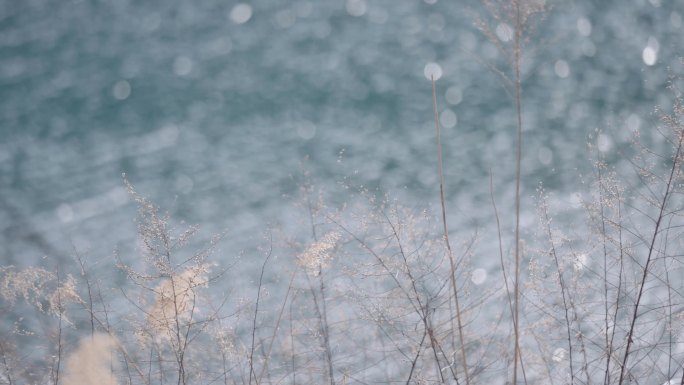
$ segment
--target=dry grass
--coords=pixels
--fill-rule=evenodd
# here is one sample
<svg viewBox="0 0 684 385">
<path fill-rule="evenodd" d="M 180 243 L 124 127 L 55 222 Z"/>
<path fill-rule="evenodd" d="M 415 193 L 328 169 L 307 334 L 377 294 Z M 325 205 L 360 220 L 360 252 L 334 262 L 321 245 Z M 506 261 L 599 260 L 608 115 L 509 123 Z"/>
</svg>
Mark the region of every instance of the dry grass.
<svg viewBox="0 0 684 385">
<path fill-rule="evenodd" d="M 481 20 L 479 27 L 506 56 L 510 78 L 500 71 L 516 106 L 511 126 L 516 132 L 516 189 L 510 203 L 516 210 L 509 227 L 503 224 L 493 200 L 492 231 L 497 233 L 503 280 L 479 288 L 469 264 L 475 258 L 490 258 L 475 253 L 479 235 L 457 240 L 449 236 L 441 149 L 442 137 L 436 117 L 440 215 L 407 207 L 387 197 L 380 198 L 362 189 L 342 207 L 328 207 L 311 188 L 304 188 L 301 225 L 311 236 L 267 240 L 265 256 L 256 252 L 261 268 L 258 281 L 249 286 L 228 267 L 217 268 L 213 254 L 218 237 L 198 248 L 192 239 L 199 227 L 177 228 L 171 218 L 124 181 L 139 210 L 137 220 L 141 259 L 116 256 L 120 285 L 109 288 L 91 275 L 86 258 L 78 256 L 76 266 L 56 269 L 0 267 L 0 313 L 5 321 L 0 330 L 0 384 L 250 384 L 349 384 L 353 383 L 458 384 L 500 383 L 571 384 L 684 383 L 684 265 L 681 261 L 684 238 L 682 151 L 684 132 L 682 94 L 673 84 L 674 108 L 661 114 L 661 125 L 656 128 L 667 150 L 647 148 L 635 137 L 632 175 L 620 175 L 599 158 L 585 194 L 586 223 L 555 223 L 551 206 L 553 195 L 538 188 L 538 239 L 522 239 L 520 217 L 521 160 L 524 155 L 521 62 L 534 19 L 545 11 L 542 1 L 483 1 L 492 19 L 511 27 L 511 40 L 503 41 Z M 433 81 L 433 107 L 437 111 L 436 85 Z M 512 244 L 509 254 L 501 245 Z"/>
</svg>

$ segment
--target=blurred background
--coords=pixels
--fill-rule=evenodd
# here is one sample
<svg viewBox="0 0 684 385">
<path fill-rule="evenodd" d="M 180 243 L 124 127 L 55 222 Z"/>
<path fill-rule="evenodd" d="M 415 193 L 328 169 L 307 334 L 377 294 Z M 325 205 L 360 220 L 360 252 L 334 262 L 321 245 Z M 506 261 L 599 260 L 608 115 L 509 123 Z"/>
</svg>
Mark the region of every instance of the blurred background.
<svg viewBox="0 0 684 385">
<path fill-rule="evenodd" d="M 123 258 L 136 258 L 136 206 L 125 190 L 122 174 L 142 193 L 178 221 L 201 225 L 199 242 L 224 231 L 219 258 L 233 258 L 263 243 L 262 232 L 275 225 L 306 234 L 310 231 L 292 222 L 301 185 L 311 182 L 341 203 L 350 189 L 363 187 L 377 194 L 389 194 L 408 206 L 438 211 L 438 183 L 429 73 L 438 74 L 438 100 L 443 133 L 447 203 L 454 233 L 468 233 L 493 221 L 488 189 L 490 169 L 505 228 L 513 228 L 515 107 L 495 69 L 511 74 L 504 57 L 474 24 L 481 17 L 504 43 L 510 39 L 509 27 L 491 18 L 480 1 L 415 0 L 279 1 L 89 0 L 0 0 L 0 262 L 19 266 L 70 260 L 76 253 L 104 259 L 116 252 Z M 523 225 L 534 221 L 534 193 L 540 182 L 556 194 L 560 207 L 576 205 L 582 174 L 591 169 L 590 140 L 615 167 L 624 167 L 623 149 L 636 129 L 648 138 L 657 119 L 652 108 L 671 103 L 666 81 L 682 53 L 684 2 L 675 0 L 549 1 L 550 12 L 538 21 L 524 52 L 524 96 Z"/>
</svg>

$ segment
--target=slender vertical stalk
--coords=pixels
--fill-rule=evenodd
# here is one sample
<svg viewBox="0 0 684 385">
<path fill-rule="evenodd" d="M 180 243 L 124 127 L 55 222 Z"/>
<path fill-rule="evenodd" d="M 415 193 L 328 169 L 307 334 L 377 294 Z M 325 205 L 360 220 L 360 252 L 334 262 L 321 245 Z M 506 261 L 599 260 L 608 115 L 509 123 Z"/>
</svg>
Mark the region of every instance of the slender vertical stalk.
<svg viewBox="0 0 684 385">
<path fill-rule="evenodd" d="M 610 330 L 606 329 L 606 334 L 609 335 L 606 346 L 606 366 L 604 376 L 604 385 L 609 385 L 611 382 L 611 362 L 615 349 L 613 348 L 615 338 L 617 331 L 618 315 L 621 309 L 620 304 L 620 297 L 623 289 L 622 287 L 624 274 L 625 248 L 623 241 L 623 231 L 624 227 L 622 224 L 622 199 L 619 191 L 617 191 L 615 199 L 616 203 L 616 216 L 615 223 L 618 225 L 616 229 L 617 233 L 618 260 L 619 266 L 617 281 L 617 286 L 615 290 L 614 308 L 611 320 L 613 326 Z M 602 220 L 606 220 L 602 213 Z M 605 275 L 607 280 L 607 272 Z"/>
<path fill-rule="evenodd" d="M 76 259 L 80 266 L 81 270 L 81 274 L 85 282 L 88 296 L 88 303 L 87 303 L 90 320 L 90 330 L 92 337 L 95 333 L 95 320 L 93 299 L 92 290 L 92 283 L 91 285 L 89 274 L 87 270 L 85 262 L 76 250 Z"/>
<path fill-rule="evenodd" d="M 321 347 L 325 354 L 325 363 L 327 367 L 326 370 L 330 376 L 328 378 L 330 385 L 335 385 L 334 376 L 334 370 L 332 360 L 332 352 L 329 339 L 329 331 L 325 303 L 325 291 L 324 282 L 321 276 L 322 272 L 320 265 L 318 272 L 320 280 L 319 279 L 320 284 L 319 288 L 321 295 L 321 301 L 322 305 L 319 305 L 319 302 L 317 292 L 308 274 L 306 276 L 312 296 L 314 307 L 319 324 L 319 330 L 321 337 Z"/>
<path fill-rule="evenodd" d="M 262 265 L 259 280 L 257 296 L 256 301 L 252 328 L 251 335 L 251 343 L 249 359 L 249 367 L 250 371 L 249 376 L 249 384 L 251 384 L 253 377 L 258 385 L 258 380 L 254 366 L 255 337 L 256 333 L 257 325 L 257 320 L 259 308 L 260 298 L 262 288 L 263 280 L 265 269 L 272 255 L 272 237 L 269 243 L 269 250 L 267 255 Z"/>
<path fill-rule="evenodd" d="M 606 219 L 604 206 L 602 170 L 603 166 L 602 162 L 598 161 L 597 166 L 598 185 L 599 195 L 599 204 L 601 223 L 601 231 L 603 254 L 604 305 L 605 348 L 607 352 L 606 361 L 606 366 L 604 374 L 604 384 L 608 384 L 610 377 L 610 363 L 611 357 L 610 350 L 610 326 L 609 321 L 610 317 L 609 312 L 609 298 L 608 300 L 609 290 L 608 263 L 607 258 L 608 256 L 607 247 Z"/>
<path fill-rule="evenodd" d="M 434 76 L 431 77 L 432 87 L 433 110 L 436 130 L 437 143 L 438 170 L 440 187 L 440 198 L 442 218 L 444 236 L 445 242 L 449 256 L 450 268 L 450 279 L 454 297 L 454 301 L 456 309 L 456 316 L 458 327 L 459 340 L 461 347 L 462 364 L 467 385 L 470 385 L 469 374 L 463 334 L 462 318 L 460 308 L 458 290 L 455 278 L 456 269 L 456 265 L 449 239 L 446 215 L 444 192 L 444 183 L 442 155 L 441 134 L 438 113 L 436 93 L 436 88 Z"/>
<path fill-rule="evenodd" d="M 174 310 L 174 332 L 176 340 L 175 354 L 178 367 L 177 378 L 177 385 L 186 384 L 185 365 L 184 354 L 185 354 L 181 321 L 180 316 L 180 311 L 178 303 L 178 294 L 173 274 L 170 279 L 172 290 Z"/>
<path fill-rule="evenodd" d="M 514 299 L 514 331 L 515 339 L 514 356 L 513 385 L 517 385 L 517 370 L 519 358 L 519 345 L 520 337 L 519 333 L 520 267 L 520 195 L 521 173 L 522 143 L 522 108 L 521 65 L 521 54 L 522 24 L 520 10 L 520 4 L 516 1 L 515 6 L 516 17 L 514 57 L 515 81 L 515 91 L 517 122 L 516 166 L 515 217 L 516 215 L 515 236 L 515 268 Z"/>
<path fill-rule="evenodd" d="M 296 291 L 291 301 L 290 300 L 289 317 L 290 341 L 292 349 L 291 356 L 292 378 L 292 385 L 297 383 L 296 373 L 297 375 L 296 356 L 296 346 L 294 337 L 294 333 L 292 313 L 292 309 L 297 293 Z"/>
<path fill-rule="evenodd" d="M 165 383 L 164 364 L 163 366 L 164 361 L 161 350 L 161 349 L 158 345 L 155 349 L 157 354 L 157 361 L 159 369 L 159 383 L 160 385 L 164 385 Z"/>
<path fill-rule="evenodd" d="M 281 323 L 285 308 L 289 300 L 290 293 L 292 290 L 293 285 L 296 274 L 296 270 L 292 272 L 286 293 L 275 324 L 269 346 L 264 356 L 265 361 L 257 380 L 257 383 L 261 383 L 261 380 L 263 376 L 267 371 L 269 367 L 270 359 L 273 350 L 273 346 L 276 339 L 276 335 L 280 329 L 280 323 Z"/>
<path fill-rule="evenodd" d="M 318 268 L 319 288 L 321 296 L 321 305 L 320 309 L 316 297 L 316 292 L 310 282 L 310 286 L 313 297 L 316 310 L 319 320 L 322 337 L 322 346 L 325 352 L 330 385 L 335 385 L 332 354 L 332 350 L 330 346 L 329 331 L 327 316 L 327 310 L 325 292 L 325 285 L 323 277 L 323 267 L 319 260 Z M 315 223 L 314 222 L 314 212 L 312 203 L 309 195 L 307 193 L 307 205 L 309 212 L 309 216 L 313 239 L 316 243 L 318 240 Z M 309 279 L 308 274 L 306 279 Z"/>
<path fill-rule="evenodd" d="M 61 294 L 61 286 L 59 270 L 57 272 L 57 279 L 58 315 L 59 315 L 58 322 L 58 348 L 56 368 L 55 373 L 54 380 L 54 384 L 57 385 L 59 384 L 62 357 L 63 341 L 62 343 L 63 321 L 63 312 Z"/>
<path fill-rule="evenodd" d="M 325 294 L 325 286 L 323 276 L 322 267 L 319 263 L 319 278 L 321 298 L 321 321 L 322 323 L 321 328 L 323 332 L 325 350 L 328 367 L 329 376 L 329 380 L 331 385 L 335 385 L 334 374 L 333 362 L 332 355 L 332 350 L 330 344 L 330 340 L 328 323 L 327 316 L 327 308 Z"/>
<path fill-rule="evenodd" d="M 550 252 L 553 256 L 558 276 L 558 280 L 561 291 L 568 345 L 568 357 L 570 373 L 570 384 L 575 384 L 575 373 L 573 365 L 573 345 L 572 340 L 573 334 L 571 329 L 572 325 L 569 314 L 570 310 L 570 306 L 568 298 L 567 290 L 561 266 L 554 241 L 551 226 L 551 221 L 548 215 L 548 207 L 542 191 L 541 203 L 543 208 L 544 224 L 550 244 Z"/>
</svg>

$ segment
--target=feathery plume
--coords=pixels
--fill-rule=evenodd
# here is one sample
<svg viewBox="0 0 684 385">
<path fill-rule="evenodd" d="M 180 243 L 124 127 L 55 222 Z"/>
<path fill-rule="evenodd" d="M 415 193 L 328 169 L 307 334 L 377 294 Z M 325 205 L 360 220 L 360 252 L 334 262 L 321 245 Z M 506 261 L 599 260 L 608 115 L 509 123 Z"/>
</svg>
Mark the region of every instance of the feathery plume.
<svg viewBox="0 0 684 385">
<path fill-rule="evenodd" d="M 80 343 L 78 348 L 68 356 L 66 363 L 66 370 L 63 383 L 65 385 L 116 385 L 117 382 L 113 372 L 114 364 L 112 351 L 118 343 L 115 337 L 107 334 L 99 333 L 89 337 L 83 338 Z"/>
<path fill-rule="evenodd" d="M 304 252 L 297 256 L 297 264 L 305 268 L 307 272 L 315 276 L 318 275 L 320 268 L 327 266 L 331 259 L 332 259 L 331 252 L 335 247 L 340 238 L 340 234 L 337 232 L 331 232 L 326 234 L 319 240 L 310 245 Z"/>
</svg>

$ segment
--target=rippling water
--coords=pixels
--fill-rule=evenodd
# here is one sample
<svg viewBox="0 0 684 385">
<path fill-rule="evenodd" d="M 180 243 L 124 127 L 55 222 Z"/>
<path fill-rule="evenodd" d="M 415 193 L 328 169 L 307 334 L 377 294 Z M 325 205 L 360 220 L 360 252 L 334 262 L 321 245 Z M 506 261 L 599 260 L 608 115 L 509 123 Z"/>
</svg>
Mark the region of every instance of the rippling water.
<svg viewBox="0 0 684 385">
<path fill-rule="evenodd" d="M 398 196 L 408 205 L 420 207 L 437 202 L 434 132 L 429 82 L 424 73 L 427 63 L 437 63 L 443 73 L 437 84 L 444 139 L 448 202 L 455 232 L 467 232 L 492 220 L 488 197 L 488 174 L 493 173 L 496 196 L 506 213 L 513 194 L 514 110 L 495 68 L 510 73 L 497 49 L 473 24 L 485 9 L 477 1 L 265 1 L 240 4 L 222 1 L 130 1 L 0 0 L 0 201 L 1 257 L 4 264 L 32 264 L 44 255 L 68 257 L 76 251 L 103 257 L 118 248 L 125 257 L 135 246 L 135 206 L 124 191 L 121 174 L 125 173 L 137 189 L 182 221 L 202 224 L 204 237 L 225 229 L 224 252 L 231 255 L 261 242 L 260 233 L 271 224 L 287 223 L 304 172 L 333 195 L 345 196 L 342 184 L 365 187 Z M 655 120 L 650 113 L 656 104 L 668 105 L 667 70 L 682 53 L 684 2 L 663 0 L 607 2 L 580 0 L 557 3 L 531 36 L 524 61 L 525 157 L 523 163 L 525 204 L 533 213 L 531 197 L 540 180 L 566 202 L 577 189 L 578 176 L 588 168 L 586 141 L 596 128 L 602 128 L 600 147 L 616 166 L 623 162 L 619 152 L 635 129 L 649 129 Z M 500 38 L 506 38 L 506 26 L 488 20 Z"/>
</svg>

